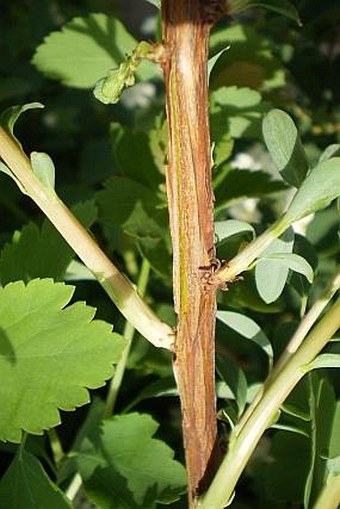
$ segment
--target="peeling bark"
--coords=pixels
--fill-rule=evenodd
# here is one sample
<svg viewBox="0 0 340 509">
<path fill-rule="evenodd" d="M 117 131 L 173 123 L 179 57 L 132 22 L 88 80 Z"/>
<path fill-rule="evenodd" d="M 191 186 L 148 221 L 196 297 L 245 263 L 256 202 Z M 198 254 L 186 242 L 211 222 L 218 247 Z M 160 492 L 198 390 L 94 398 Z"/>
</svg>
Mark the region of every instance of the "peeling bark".
<svg viewBox="0 0 340 509">
<path fill-rule="evenodd" d="M 216 440 L 215 367 L 214 335 L 216 310 L 215 287 L 204 283 L 202 267 L 209 267 L 212 259 L 215 255 L 213 221 L 213 194 L 211 180 L 211 164 L 208 107 L 208 88 L 207 65 L 211 12 L 207 13 L 205 3 L 198 0 L 163 0 L 162 9 L 165 56 L 163 64 L 166 90 L 166 102 L 169 136 L 168 166 L 166 175 L 173 254 L 174 300 L 178 319 L 174 366 L 181 401 L 184 443 L 189 486 L 189 507 L 196 507 L 196 496 L 205 489 L 213 472 L 213 453 Z"/>
</svg>

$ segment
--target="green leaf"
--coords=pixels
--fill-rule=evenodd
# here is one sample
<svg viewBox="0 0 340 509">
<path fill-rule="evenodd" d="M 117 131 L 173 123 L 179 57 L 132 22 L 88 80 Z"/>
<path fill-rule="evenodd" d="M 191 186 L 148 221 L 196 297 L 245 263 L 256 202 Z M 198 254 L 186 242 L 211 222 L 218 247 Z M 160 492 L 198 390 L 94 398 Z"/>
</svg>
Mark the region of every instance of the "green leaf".
<svg viewBox="0 0 340 509">
<path fill-rule="evenodd" d="M 274 240 L 271 244 L 262 254 L 256 263 L 255 268 L 255 279 L 257 289 L 261 297 L 267 304 L 275 301 L 281 294 L 286 283 L 289 271 L 289 267 L 287 263 L 283 262 L 280 256 L 278 260 L 274 256 L 278 253 L 283 256 L 291 254 L 294 242 L 294 233 L 292 229 L 288 229 L 280 238 Z"/>
<path fill-rule="evenodd" d="M 59 80 L 66 85 L 81 88 L 90 88 L 111 69 L 116 68 L 127 54 L 131 53 L 137 44 L 136 40 L 132 37 L 118 20 L 103 14 L 91 14 L 86 17 L 75 17 L 59 31 L 52 32 L 37 49 L 32 61 L 36 68 L 49 78 Z"/>
<path fill-rule="evenodd" d="M 160 184 L 164 182 L 164 175 L 161 173 L 156 165 L 154 155 L 151 151 L 150 142 L 151 144 L 149 133 L 124 127 L 117 124 L 111 124 L 110 132 L 113 143 L 115 163 L 123 176 L 128 177 L 151 189 L 158 190 Z M 161 167 L 164 168 L 164 160 Z"/>
<path fill-rule="evenodd" d="M 228 173 L 220 185 L 216 188 L 215 193 L 217 206 L 217 210 L 219 210 L 227 205 L 229 206 L 247 197 L 262 197 L 272 193 L 286 189 L 286 185 L 281 181 L 273 181 L 270 175 L 262 171 L 257 171 L 243 170 L 233 170 Z"/>
<path fill-rule="evenodd" d="M 302 183 L 308 171 L 309 167 L 308 161 L 306 156 L 296 127 L 290 116 L 285 112 L 278 109 L 273 109 L 265 116 L 262 125 L 264 140 L 274 162 L 281 174 L 284 180 L 290 184 L 298 188 Z"/>
<path fill-rule="evenodd" d="M 50 280 L 33 280 L 26 286 L 21 282 L 11 283 L 0 290 L 0 326 L 1 330 L 0 381 L 0 440 L 16 442 L 20 442 L 23 430 L 33 434 L 41 434 L 44 430 L 61 423 L 58 409 L 71 410 L 88 402 L 90 397 L 87 388 L 95 388 L 103 385 L 106 379 L 112 375 L 113 363 L 117 362 L 125 343 L 119 335 L 111 333 L 111 326 L 101 321 L 93 321 L 95 311 L 80 301 L 66 308 L 75 289 L 60 283 L 55 284 Z"/>
<path fill-rule="evenodd" d="M 251 234 L 254 239 L 255 235 L 255 231 L 253 227 L 248 223 L 242 221 L 234 220 L 227 220 L 225 221 L 218 221 L 214 223 L 216 240 L 216 244 L 221 244 L 227 239 L 235 235 L 244 234 Z"/>
<path fill-rule="evenodd" d="M 90 499 L 104 509 L 133 509 L 138 508 L 155 509 L 157 502 L 166 504 L 176 500 L 184 492 L 186 480 L 184 467 L 178 462 L 173 460 L 173 451 L 164 443 L 153 437 L 157 430 L 158 425 L 150 416 L 134 413 L 113 417 L 103 422 L 101 429 L 86 440 L 77 459 L 79 470 L 85 485 L 85 489 Z"/>
<path fill-rule="evenodd" d="M 34 456 L 23 449 L 19 449 L 16 455 L 2 479 L 0 483 L 0 498 L 2 507 L 8 509 L 71 509 L 72 506 L 63 493 L 47 476 L 40 463 Z"/>
<path fill-rule="evenodd" d="M 227 87 L 223 86 L 211 94 L 211 122 L 212 138 L 217 144 L 221 138 L 228 133 L 232 138 L 249 137 L 255 136 L 260 130 L 262 116 L 264 111 L 266 111 L 266 106 L 263 102 L 261 96 L 257 91 L 247 87 L 239 87 L 233 86 Z"/>
<path fill-rule="evenodd" d="M 148 2 L 152 4 L 159 9 L 161 8 L 161 0 L 145 0 Z"/>
<path fill-rule="evenodd" d="M 248 317 L 239 313 L 228 311 L 217 311 L 217 318 L 228 327 L 234 330 L 242 336 L 254 342 L 261 348 L 268 358 L 270 368 L 272 367 L 273 359 L 273 351 L 271 343 L 265 334 L 257 324 L 257 323 Z"/>
<path fill-rule="evenodd" d="M 12 242 L 5 245 L 1 253 L 0 260 L 0 279 L 2 286 L 12 281 L 21 280 L 28 282 L 35 278 L 43 278 L 50 277 L 58 280 L 62 280 L 69 265 L 73 257 L 75 256 L 73 251 L 52 224 L 49 220 L 45 219 L 40 230 L 33 222 L 24 227 L 20 232 L 15 232 L 13 236 Z M 92 200 L 87 202 L 76 204 L 71 210 L 84 226 L 89 228 L 97 218 L 97 210 Z"/>
<path fill-rule="evenodd" d="M 309 464 L 309 442 L 308 438 L 300 434 L 288 432 L 280 431 L 274 434 L 270 454 L 272 459 L 272 463 L 265 465 L 264 477 L 263 481 L 270 500 L 278 500 L 282 502 L 289 502 L 291 504 L 297 504 L 303 500 L 303 492 Z"/>
<path fill-rule="evenodd" d="M 212 157 L 215 166 L 218 166 L 229 159 L 231 155 L 234 146 L 234 142 L 229 133 L 221 133 L 221 134 L 216 141 L 213 146 L 213 153 Z"/>
<path fill-rule="evenodd" d="M 230 51 L 223 53 L 215 64 L 210 76 L 210 86 L 211 90 L 215 90 L 221 87 L 226 86 L 249 87 L 254 90 L 263 90 L 268 91 L 275 88 L 284 86 L 286 80 L 282 64 L 273 54 L 273 46 L 269 38 L 264 38 L 253 26 L 237 24 L 222 24 L 225 28 L 214 30 L 211 35 L 210 44 L 210 54 L 213 55 L 226 48 L 227 44 L 231 46 Z M 256 129 L 256 135 L 260 130 L 260 121 L 259 125 Z M 267 105 L 263 105 L 263 110 L 267 111 Z"/>
<path fill-rule="evenodd" d="M 20 190 L 23 194 L 27 194 L 27 193 L 25 189 L 22 185 L 21 183 L 8 167 L 9 166 L 5 165 L 0 159 L 0 172 L 1 172 L 9 176 L 16 184 Z"/>
<path fill-rule="evenodd" d="M 329 381 L 325 378 L 321 376 L 316 371 L 308 375 L 310 386 L 309 404 L 312 418 L 310 440 L 311 455 L 308 479 L 307 479 L 304 499 L 305 507 L 312 507 L 314 504 L 326 481 L 329 474 L 327 458 L 328 460 L 340 455 L 339 443 L 334 448 L 334 433 L 338 436 L 339 413 L 336 412 L 337 408 L 335 397 L 334 390 Z"/>
<path fill-rule="evenodd" d="M 340 156 L 340 144 L 332 144 L 328 146 L 321 155 L 319 159 L 319 163 L 321 163 L 333 157 L 337 157 Z"/>
<path fill-rule="evenodd" d="M 267 260 L 279 261 L 283 266 L 288 268 L 305 276 L 310 283 L 312 283 L 314 276 L 313 268 L 311 266 L 303 257 L 294 253 L 274 253 L 272 254 L 268 254 L 268 256 L 261 257 L 261 261 L 263 257 L 267 262 Z"/>
<path fill-rule="evenodd" d="M 34 172 L 42 184 L 48 188 L 55 189 L 55 167 L 53 162 L 51 158 L 48 154 L 41 152 L 32 152 L 30 155 L 31 164 Z"/>
<path fill-rule="evenodd" d="M 258 7 L 264 8 L 272 11 L 282 15 L 294 21 L 301 26 L 301 21 L 297 10 L 291 2 L 287 0 L 230 0 L 231 14 L 235 14 L 243 11 L 249 8 Z"/>
<path fill-rule="evenodd" d="M 240 417 L 244 411 L 247 400 L 247 380 L 245 375 L 242 369 L 237 366 L 233 361 L 229 359 L 225 356 L 217 355 L 216 358 L 216 365 L 217 371 L 221 378 L 226 384 L 230 388 L 231 392 L 234 397 L 237 404 L 238 410 L 238 417 Z"/>
<path fill-rule="evenodd" d="M 324 353 L 326 354 L 321 354 L 317 356 L 315 360 L 307 366 L 309 370 L 315 369 L 330 368 L 339 368 L 340 366 L 340 354 L 332 353 Z"/>
<path fill-rule="evenodd" d="M 143 388 L 137 395 L 128 405 L 128 407 L 124 409 L 124 413 L 128 411 L 127 408 L 129 409 L 133 408 L 142 401 L 153 398 L 165 397 L 174 396 L 178 397 L 178 391 L 175 380 L 173 376 L 169 376 L 164 378 L 161 378 Z"/>
<path fill-rule="evenodd" d="M 158 208 L 162 205 L 156 193 L 147 187 L 125 177 L 111 177 L 105 184 L 106 189 L 97 193 L 97 199 L 102 219 L 121 227 L 127 234 L 140 239 L 148 238 L 156 240 L 160 240 L 164 235 L 164 228 L 167 223 L 166 212 L 164 208 Z"/>
<path fill-rule="evenodd" d="M 336 198 L 340 195 L 340 157 L 336 157 L 327 160 L 314 168 L 308 175 L 295 195 L 288 209 L 284 215 L 283 220 L 291 224 L 300 219 L 308 215 L 326 207 Z"/>
<path fill-rule="evenodd" d="M 16 139 L 14 135 L 14 127 L 16 122 L 22 113 L 31 109 L 37 109 L 44 108 L 44 105 L 38 102 L 28 103 L 23 105 L 19 105 L 10 107 L 3 112 L 0 117 L 0 124 Z"/>
</svg>

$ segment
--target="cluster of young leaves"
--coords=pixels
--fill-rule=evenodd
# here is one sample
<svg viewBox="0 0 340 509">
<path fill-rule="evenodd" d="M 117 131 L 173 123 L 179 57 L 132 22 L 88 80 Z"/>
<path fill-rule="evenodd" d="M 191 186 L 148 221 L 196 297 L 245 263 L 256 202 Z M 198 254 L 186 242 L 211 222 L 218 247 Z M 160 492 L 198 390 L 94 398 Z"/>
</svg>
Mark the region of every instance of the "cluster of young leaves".
<svg viewBox="0 0 340 509">
<path fill-rule="evenodd" d="M 19 442 L 22 431 L 39 434 L 61 421 L 57 409 L 70 410 L 88 401 L 88 391 L 103 384 L 112 373 L 112 364 L 117 362 L 124 344 L 124 339 L 101 321 L 92 321 L 94 310 L 79 302 L 68 306 L 73 290 L 60 281 L 75 278 L 72 252 L 48 222 L 44 221 L 41 227 L 31 223 L 15 233 L 1 252 L 0 271 L 4 305 L 1 348 L 4 412 L 0 420 L 2 439 Z M 273 194 L 303 184 L 310 167 L 294 125 L 282 112 L 269 112 L 263 128 L 266 145 L 285 182 L 266 171 L 234 168 L 230 158 L 242 148 L 247 151 L 261 136 L 263 114 L 279 101 L 278 90 L 285 85 L 285 70 L 273 54 L 271 41 L 254 29 L 237 24 L 214 31 L 211 40 L 211 55 L 214 60 L 210 76 L 211 94 L 211 116 L 216 204 L 216 234 L 220 258 L 229 259 L 283 211 L 272 208 Z M 96 198 L 75 207 L 76 214 L 88 228 L 97 220 L 107 247 L 122 259 L 131 276 L 141 256 L 148 259 L 153 269 L 151 292 L 160 303 L 159 312 L 168 319 L 173 314 L 171 303 L 171 250 L 168 231 L 164 179 L 166 140 L 163 116 L 157 95 L 151 105 L 129 119 L 129 125 L 111 119 L 121 114 L 118 106 L 111 109 L 110 140 L 92 132 L 80 159 L 80 176 L 86 182 L 65 186 L 67 196 L 77 199 Z M 312 291 L 318 292 L 324 276 L 333 271 L 337 240 L 337 212 L 334 204 L 324 211 L 317 212 L 304 237 L 296 236 L 290 229 L 265 252 L 252 271 L 246 274 L 243 283 L 232 286 L 227 294 L 220 294 L 217 332 L 218 350 L 217 367 L 219 379 L 218 394 L 221 400 L 221 417 L 233 426 L 271 368 L 275 357 L 289 337 L 284 318 L 288 314 L 297 320 L 304 301 Z M 57 485 L 66 487 L 77 472 L 81 473 L 87 495 L 99 507 L 150 507 L 175 501 L 185 489 L 184 470 L 164 443 L 152 437 L 158 427 L 149 415 L 129 413 L 103 420 L 102 406 L 93 403 L 87 420 L 79 430 L 62 467 L 58 464 Z M 264 459 L 251 475 L 253 492 L 258 496 L 258 506 L 282 507 L 282 500 L 304 502 L 306 508 L 315 500 L 328 475 L 337 473 L 339 451 L 336 444 L 339 414 L 335 396 L 326 375 L 311 374 L 308 379 L 308 390 L 300 389 L 300 404 L 306 412 L 286 409 L 277 425 L 289 431 L 274 432 L 271 447 L 275 468 Z M 92 14 L 67 21 L 62 29 L 51 33 L 37 49 L 32 62 L 45 76 L 71 87 L 90 89 L 112 69 L 116 68 L 137 47 L 137 41 L 116 18 L 102 14 Z M 0 499 L 8 507 L 71 507 L 61 490 L 51 481 L 35 456 L 20 446 L 0 485 Z M 176 392 L 169 358 L 140 340 L 135 346 L 130 357 L 126 408 L 143 408 L 143 402 L 156 413 L 161 396 L 174 396 Z M 262 224 L 255 227 L 234 217 L 230 207 L 245 199 L 261 199 Z M 289 493 L 279 481 L 286 477 L 296 459 L 294 447 L 304 451 L 299 475 L 289 478 L 294 493 Z M 148 61 L 136 70 L 137 81 L 148 79 L 157 84 L 160 72 Z M 69 132 L 80 95 L 71 91 Z M 336 155 L 335 149 L 320 158 L 321 172 L 328 169 L 327 157 Z M 168 409 L 166 419 L 167 441 L 172 439 Z M 287 147 L 282 142 L 282 129 L 290 133 Z M 320 274 L 311 288 L 312 277 L 318 263 Z M 65 124 L 66 109 L 63 104 L 60 122 Z M 108 119 L 103 112 L 100 120 L 108 128 Z M 167 404 L 176 413 L 179 408 L 167 399 Z M 320 254 L 324 256 L 329 268 L 324 270 Z M 79 279 L 86 278 L 77 266 Z M 263 462 L 268 476 L 263 479 Z M 285 417 L 295 415 L 293 423 Z M 158 8 L 161 2 L 151 1 Z M 30 485 L 30 494 L 23 488 Z"/>
</svg>

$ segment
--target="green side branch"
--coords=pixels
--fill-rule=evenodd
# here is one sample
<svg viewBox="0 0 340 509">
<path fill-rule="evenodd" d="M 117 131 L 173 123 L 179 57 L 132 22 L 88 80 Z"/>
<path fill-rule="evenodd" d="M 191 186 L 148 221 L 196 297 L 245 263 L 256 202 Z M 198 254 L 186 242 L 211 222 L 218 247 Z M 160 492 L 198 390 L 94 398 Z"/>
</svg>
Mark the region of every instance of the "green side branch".
<svg viewBox="0 0 340 509">
<path fill-rule="evenodd" d="M 172 350 L 174 341 L 174 331 L 170 326 L 160 320 L 138 294 L 131 282 L 122 274 L 100 248 L 92 236 L 81 224 L 59 198 L 52 187 L 46 186 L 33 171 L 31 163 L 20 147 L 6 131 L 0 127 L 0 156 L 24 191 L 38 206 L 64 238 L 70 246 L 92 273 L 127 320 L 148 340 L 155 346 Z"/>
</svg>

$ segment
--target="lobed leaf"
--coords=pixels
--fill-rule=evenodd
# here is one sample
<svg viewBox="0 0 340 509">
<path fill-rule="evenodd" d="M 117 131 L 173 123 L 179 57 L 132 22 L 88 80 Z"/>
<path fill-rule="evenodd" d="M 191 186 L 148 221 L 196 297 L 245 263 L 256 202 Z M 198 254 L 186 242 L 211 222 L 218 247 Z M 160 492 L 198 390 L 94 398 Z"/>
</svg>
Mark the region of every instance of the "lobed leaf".
<svg viewBox="0 0 340 509">
<path fill-rule="evenodd" d="M 79 302 L 65 308 L 73 294 L 75 288 L 46 279 L 32 281 L 26 286 L 21 282 L 11 283 L 0 289 L 0 402 L 2 410 L 0 416 L 0 440 L 16 442 L 20 442 L 23 431 L 34 434 L 42 434 L 43 431 L 60 423 L 59 409 L 66 410 L 73 410 L 89 401 L 88 388 L 96 388 L 103 385 L 106 379 L 112 375 L 114 363 L 118 361 L 124 345 L 123 339 L 118 334 L 112 334 L 110 325 L 98 320 L 93 321 L 94 309 Z"/>
<path fill-rule="evenodd" d="M 33 222 L 25 226 L 20 232 L 15 232 L 11 243 L 6 244 L 3 249 L 0 256 L 0 281 L 3 286 L 9 282 L 20 280 L 27 282 L 35 278 L 43 278 L 50 277 L 57 280 L 62 280 L 69 264 L 74 256 L 74 252 L 51 223 L 49 220 L 45 219 L 40 230 Z M 72 209 L 72 211 L 82 224 L 88 228 L 93 224 L 97 216 L 97 210 L 93 201 L 89 201 L 75 205 Z"/>
<path fill-rule="evenodd" d="M 186 480 L 184 467 L 173 459 L 174 453 L 165 443 L 153 437 L 157 430 L 158 425 L 150 416 L 133 413 L 114 417 L 104 421 L 98 433 L 93 433 L 83 444 L 82 449 L 77 458 L 80 473 L 83 479 L 86 491 L 90 498 L 104 509 L 142 508 L 155 509 L 157 502 L 166 504 L 176 500 L 184 492 Z"/>
<path fill-rule="evenodd" d="M 117 67 L 127 54 L 131 53 L 137 44 L 136 40 L 125 28 L 119 20 L 97 12 L 86 17 L 75 17 L 59 31 L 51 32 L 37 49 L 32 61 L 33 65 L 49 78 L 59 80 L 66 85 L 79 88 L 90 88 L 110 70 Z M 146 72 L 144 77 L 149 77 Z"/>
<path fill-rule="evenodd" d="M 211 119 L 212 139 L 217 143 L 221 137 L 225 136 L 226 132 L 233 138 L 248 137 L 253 137 L 260 129 L 263 112 L 266 111 L 266 107 L 259 92 L 248 87 L 224 86 L 211 93 Z"/>
</svg>

